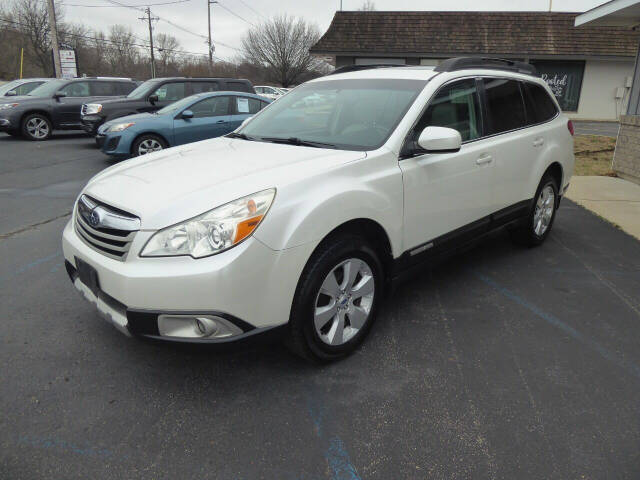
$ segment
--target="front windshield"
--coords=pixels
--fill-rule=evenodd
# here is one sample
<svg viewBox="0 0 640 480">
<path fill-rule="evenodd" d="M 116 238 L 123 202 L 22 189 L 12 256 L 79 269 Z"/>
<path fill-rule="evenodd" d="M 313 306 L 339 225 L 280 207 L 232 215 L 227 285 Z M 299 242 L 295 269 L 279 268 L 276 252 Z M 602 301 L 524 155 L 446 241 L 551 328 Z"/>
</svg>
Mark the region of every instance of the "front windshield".
<svg viewBox="0 0 640 480">
<path fill-rule="evenodd" d="M 0 87 L 0 96 L 4 95 L 8 92 L 14 89 L 22 84 L 24 82 L 21 80 L 15 80 L 10 82 L 9 82 L 1 86 Z"/>
<path fill-rule="evenodd" d="M 194 96 L 187 97 L 170 104 L 159 110 L 156 113 L 160 115 L 166 114 L 170 114 L 178 111 L 189 106 L 196 98 L 195 94 Z"/>
<path fill-rule="evenodd" d="M 159 82 L 156 80 L 147 80 L 141 84 L 131 92 L 128 94 L 126 98 L 142 98 L 148 93 L 149 93 L 153 85 L 157 84 Z"/>
<path fill-rule="evenodd" d="M 43 84 L 31 91 L 28 95 L 38 97 L 51 97 L 59 90 L 69 82 L 66 80 L 53 80 Z"/>
<path fill-rule="evenodd" d="M 417 96 L 426 84 L 427 80 L 377 79 L 329 79 L 322 81 L 311 82 L 298 87 L 279 99 L 259 114 L 243 128 L 239 132 L 255 140 L 269 141 L 280 140 L 298 140 L 302 142 L 314 142 L 334 148 L 350 150 L 372 150 L 378 148 L 384 144 Z"/>
</svg>

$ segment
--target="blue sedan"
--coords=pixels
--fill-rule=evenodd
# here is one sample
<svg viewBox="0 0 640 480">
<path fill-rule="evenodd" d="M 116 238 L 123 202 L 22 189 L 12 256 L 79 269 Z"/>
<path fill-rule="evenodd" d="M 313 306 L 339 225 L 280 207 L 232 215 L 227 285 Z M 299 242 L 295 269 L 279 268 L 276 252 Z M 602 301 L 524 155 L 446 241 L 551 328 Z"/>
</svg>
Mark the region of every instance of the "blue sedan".
<svg viewBox="0 0 640 480">
<path fill-rule="evenodd" d="M 254 94 L 234 92 L 207 92 L 190 96 L 169 105 L 153 113 L 142 113 L 119 118 L 105 123 L 98 129 L 99 143 L 103 143 L 101 149 L 105 154 L 120 157 L 137 156 L 170 147 L 221 136 L 234 130 L 245 120 L 265 107 L 271 101 Z"/>
</svg>

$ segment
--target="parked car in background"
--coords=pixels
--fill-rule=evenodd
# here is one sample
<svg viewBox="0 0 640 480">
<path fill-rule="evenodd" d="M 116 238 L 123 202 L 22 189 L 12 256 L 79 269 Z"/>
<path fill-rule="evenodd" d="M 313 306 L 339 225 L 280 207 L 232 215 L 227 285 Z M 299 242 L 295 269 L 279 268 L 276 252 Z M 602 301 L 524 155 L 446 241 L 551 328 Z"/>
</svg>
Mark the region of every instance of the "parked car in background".
<svg viewBox="0 0 640 480">
<path fill-rule="evenodd" d="M 97 133 L 98 127 L 106 121 L 137 113 L 154 112 L 174 102 L 194 94 L 215 91 L 236 91 L 248 93 L 255 93 L 251 82 L 243 79 L 223 78 L 192 78 L 178 77 L 176 78 L 161 78 L 151 79 L 141 84 L 125 98 L 115 99 L 103 102 L 88 102 L 82 106 L 82 123 L 84 130 L 93 135 Z"/>
<path fill-rule="evenodd" d="M 5 96 L 15 96 L 28 95 L 33 90 L 43 84 L 54 79 L 50 78 L 25 78 L 23 79 L 17 79 L 0 86 L 0 97 Z"/>
<path fill-rule="evenodd" d="M 112 97 L 126 95 L 136 87 L 136 83 L 129 79 L 118 79 L 103 77 L 88 77 L 75 79 L 58 79 L 49 81 L 32 90 L 28 95 L 7 97 L 0 97 L 0 130 L 15 136 L 21 135 L 25 138 L 32 140 L 47 140 L 51 135 L 53 130 L 65 130 L 82 129 L 80 111 L 83 103 L 90 101 L 99 101 L 108 99 Z"/>
<path fill-rule="evenodd" d="M 567 190 L 574 169 L 573 128 L 547 84 L 528 63 L 479 58 L 445 59 L 433 71 L 417 67 L 338 72 L 300 85 L 227 136 L 154 154 L 101 171 L 83 188 L 63 235 L 65 266 L 73 284 L 109 322 L 127 334 L 169 341 L 220 345 L 280 333 L 294 352 L 316 361 L 336 360 L 355 350 L 370 330 L 388 283 L 476 241 L 496 229 L 507 226 L 515 242 L 531 247 L 541 245 L 550 233 L 561 198 Z M 317 99 L 300 122 L 297 112 L 310 95 Z M 533 263 L 544 258 L 544 251 L 530 258 Z"/>
<path fill-rule="evenodd" d="M 279 88 L 271 86 L 256 86 L 255 89 L 256 93 L 264 97 L 269 99 L 274 100 L 278 98 L 284 94 Z"/>
<path fill-rule="evenodd" d="M 124 117 L 104 123 L 98 130 L 99 141 L 105 154 L 120 157 L 138 156 L 170 147 L 221 136 L 233 131 L 245 120 L 265 107 L 271 100 L 265 99 L 253 94 L 224 92 L 207 92 L 193 95 L 173 103 L 154 113 L 143 113 Z"/>
</svg>

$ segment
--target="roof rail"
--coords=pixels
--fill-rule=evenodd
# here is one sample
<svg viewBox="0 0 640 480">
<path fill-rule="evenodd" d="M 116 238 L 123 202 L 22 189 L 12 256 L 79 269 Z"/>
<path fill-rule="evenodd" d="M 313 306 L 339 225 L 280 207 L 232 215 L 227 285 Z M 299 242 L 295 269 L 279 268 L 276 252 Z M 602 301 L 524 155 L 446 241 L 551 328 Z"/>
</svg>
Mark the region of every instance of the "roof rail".
<svg viewBox="0 0 640 480">
<path fill-rule="evenodd" d="M 467 69 L 473 69 L 478 68 L 485 69 L 511 71 L 535 76 L 539 76 L 537 70 L 533 65 L 523 62 L 505 59 L 482 57 L 455 57 L 443 61 L 433 70 L 439 72 L 449 72 Z"/>
<path fill-rule="evenodd" d="M 382 68 L 396 67 L 405 65 L 383 64 L 372 64 L 370 65 L 349 65 L 337 68 L 332 72 L 327 75 L 330 75 L 344 73 L 348 73 L 348 72 L 364 70 Z"/>
</svg>

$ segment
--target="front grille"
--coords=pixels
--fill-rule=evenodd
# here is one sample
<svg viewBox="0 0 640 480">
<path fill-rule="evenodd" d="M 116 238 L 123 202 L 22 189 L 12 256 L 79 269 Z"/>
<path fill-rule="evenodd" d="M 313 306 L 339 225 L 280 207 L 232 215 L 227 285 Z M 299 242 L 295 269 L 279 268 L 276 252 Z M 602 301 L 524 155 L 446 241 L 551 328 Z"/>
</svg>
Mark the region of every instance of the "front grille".
<svg viewBox="0 0 640 480">
<path fill-rule="evenodd" d="M 129 251 L 132 242 L 140 226 L 140 220 L 133 215 L 105 204 L 83 194 L 76 204 L 75 221 L 75 229 L 78 235 L 87 245 L 111 258 L 124 261 Z"/>
<path fill-rule="evenodd" d="M 87 106 L 86 104 L 83 104 L 81 108 L 81 114 L 85 115 L 86 114 Z"/>
</svg>

